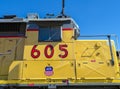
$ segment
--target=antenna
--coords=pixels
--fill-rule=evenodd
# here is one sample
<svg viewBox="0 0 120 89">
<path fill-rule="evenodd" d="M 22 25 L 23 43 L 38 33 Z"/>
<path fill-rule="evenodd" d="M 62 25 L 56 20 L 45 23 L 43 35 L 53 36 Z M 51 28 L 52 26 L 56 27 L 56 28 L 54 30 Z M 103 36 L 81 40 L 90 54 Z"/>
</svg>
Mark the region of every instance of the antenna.
<svg viewBox="0 0 120 89">
<path fill-rule="evenodd" d="M 62 0 L 62 10 L 59 16 L 57 17 L 60 18 L 65 18 L 69 16 L 66 16 L 64 12 L 65 6 L 65 0 Z"/>
<path fill-rule="evenodd" d="M 64 13 L 65 1 L 66 0 L 62 0 L 62 8 L 61 15 L 64 16 L 65 14 Z"/>
</svg>

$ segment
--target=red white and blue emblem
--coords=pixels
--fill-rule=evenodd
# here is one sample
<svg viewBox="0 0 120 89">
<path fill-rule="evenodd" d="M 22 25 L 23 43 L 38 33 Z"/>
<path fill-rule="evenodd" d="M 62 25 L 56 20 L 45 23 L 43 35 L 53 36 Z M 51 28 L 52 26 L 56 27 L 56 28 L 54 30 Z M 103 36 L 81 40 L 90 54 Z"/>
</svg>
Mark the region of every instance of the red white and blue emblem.
<svg viewBox="0 0 120 89">
<path fill-rule="evenodd" d="M 53 67 L 51 66 L 46 66 L 45 69 L 45 75 L 48 76 L 52 76 L 54 74 Z"/>
</svg>

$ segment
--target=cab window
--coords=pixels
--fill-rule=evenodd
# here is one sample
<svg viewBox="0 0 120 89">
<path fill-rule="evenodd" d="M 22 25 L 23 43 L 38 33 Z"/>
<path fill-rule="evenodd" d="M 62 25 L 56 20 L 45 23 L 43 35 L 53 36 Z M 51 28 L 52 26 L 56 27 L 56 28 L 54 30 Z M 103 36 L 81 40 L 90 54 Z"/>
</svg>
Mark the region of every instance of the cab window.
<svg viewBox="0 0 120 89">
<path fill-rule="evenodd" d="M 10 23 L 6 23 L 8 22 L 4 23 L 0 23 L 0 36 L 24 36 L 26 31 L 25 32 L 26 28 L 26 23 L 22 22 Z"/>
<path fill-rule="evenodd" d="M 39 30 L 39 41 L 43 41 L 41 42 L 46 41 L 61 41 L 61 27 L 59 26 L 57 27 L 40 27 Z"/>
</svg>

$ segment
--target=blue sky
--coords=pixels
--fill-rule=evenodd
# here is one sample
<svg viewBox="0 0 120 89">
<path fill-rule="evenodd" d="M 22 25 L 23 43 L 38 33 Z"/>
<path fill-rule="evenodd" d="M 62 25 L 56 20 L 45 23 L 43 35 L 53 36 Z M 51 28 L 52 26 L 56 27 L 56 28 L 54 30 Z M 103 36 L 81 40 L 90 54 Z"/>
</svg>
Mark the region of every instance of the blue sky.
<svg viewBox="0 0 120 89">
<path fill-rule="evenodd" d="M 77 22 L 80 27 L 81 31 L 81 35 L 87 35 L 104 34 L 115 34 L 119 36 L 119 40 L 120 38 L 120 0 L 65 0 L 66 7 L 65 8 L 65 13 L 70 16 Z M 5 14 L 15 14 L 20 17 L 26 17 L 27 13 L 39 13 L 40 18 L 41 17 L 45 17 L 45 14 L 48 13 L 53 13 L 56 15 L 58 15 L 60 13 L 61 9 L 61 0 L 0 0 L 0 16 L 2 16 Z"/>
</svg>

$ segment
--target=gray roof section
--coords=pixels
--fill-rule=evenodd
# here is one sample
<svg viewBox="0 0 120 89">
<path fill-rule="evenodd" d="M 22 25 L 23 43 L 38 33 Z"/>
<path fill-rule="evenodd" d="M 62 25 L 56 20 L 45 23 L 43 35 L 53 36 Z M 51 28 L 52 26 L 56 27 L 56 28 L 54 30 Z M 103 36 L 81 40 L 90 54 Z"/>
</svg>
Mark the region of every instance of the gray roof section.
<svg viewBox="0 0 120 89">
<path fill-rule="evenodd" d="M 38 19 L 28 19 L 28 22 L 33 23 L 35 23 L 40 26 L 49 25 L 55 25 L 53 24 L 58 25 L 56 24 L 61 25 L 69 23 L 73 23 L 74 26 L 78 29 L 79 29 L 79 27 L 76 23 L 72 18 L 48 18 L 40 19 L 42 18 Z"/>
<path fill-rule="evenodd" d="M 29 22 L 25 19 L 21 18 L 14 18 L 12 19 L 0 19 L 0 23 L 26 23 Z"/>
</svg>

